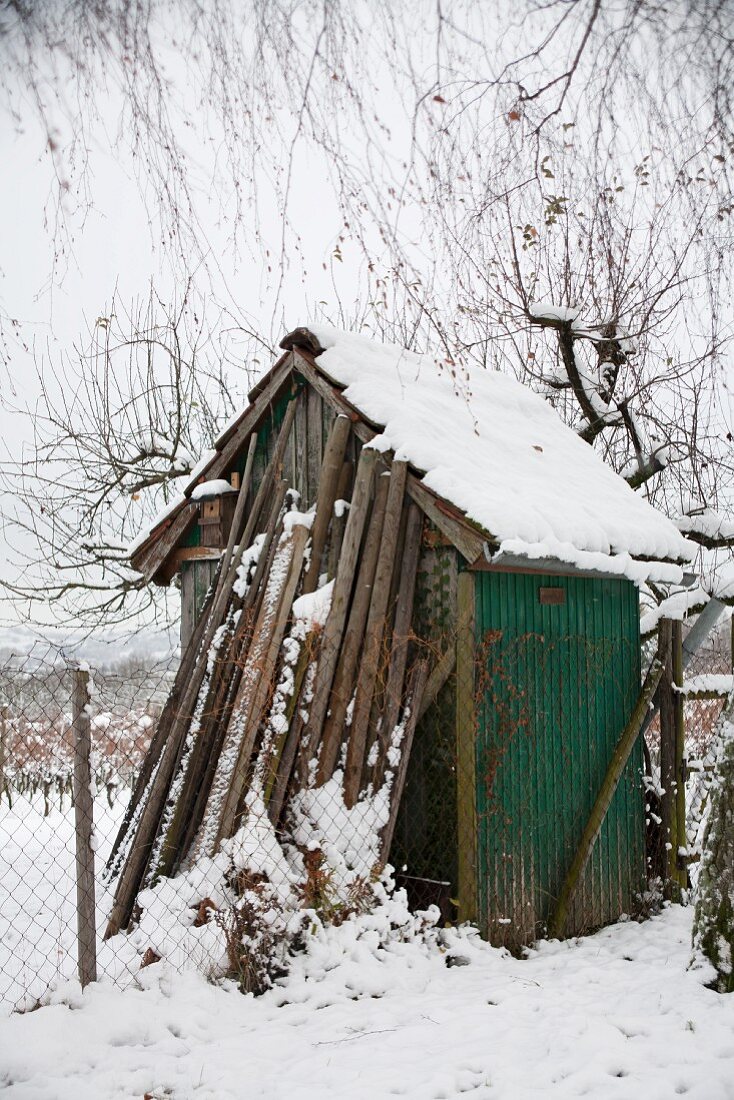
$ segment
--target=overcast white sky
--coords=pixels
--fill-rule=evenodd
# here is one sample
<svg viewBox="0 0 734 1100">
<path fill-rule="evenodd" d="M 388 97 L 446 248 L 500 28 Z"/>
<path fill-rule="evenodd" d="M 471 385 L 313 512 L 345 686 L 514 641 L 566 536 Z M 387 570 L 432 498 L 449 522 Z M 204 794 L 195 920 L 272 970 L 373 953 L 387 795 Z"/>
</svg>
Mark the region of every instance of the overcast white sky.
<svg viewBox="0 0 734 1100">
<path fill-rule="evenodd" d="M 47 136 L 32 105 L 26 103 L 20 120 L 0 110 L 0 235 L 0 310 L 19 327 L 5 323 L 9 364 L 1 379 L 0 444 L 3 459 L 14 460 L 30 444 L 30 422 L 16 410 L 33 403 L 38 391 L 36 363 L 59 363 L 85 335 L 97 317 L 106 313 L 114 292 L 123 304 L 146 298 L 151 281 L 164 301 L 170 301 L 180 290 L 184 276 L 159 244 L 160 229 L 153 201 L 147 207 L 122 142 L 112 156 L 101 139 L 90 152 L 90 172 L 94 198 L 90 208 L 73 193 L 79 178 L 64 160 L 64 115 L 56 109 L 62 154 L 55 161 L 48 148 Z M 276 341 L 283 330 L 304 323 L 320 309 L 333 316 L 338 307 L 329 270 L 340 221 L 320 166 L 301 159 L 296 166 L 300 183 L 293 193 L 291 215 L 303 239 L 302 246 L 308 265 L 308 281 L 298 267 L 286 271 L 282 294 L 275 296 L 275 286 L 281 272 L 247 256 L 235 257 L 228 241 L 229 227 L 218 196 L 208 190 L 207 148 L 194 150 L 198 168 L 198 213 L 209 252 L 207 267 L 192 271 L 203 294 L 245 316 L 255 330 Z M 59 241 L 66 242 L 55 223 L 54 173 L 67 170 L 73 185 L 65 209 L 69 246 L 58 256 Z M 275 256 L 279 251 L 282 222 L 265 186 L 262 192 L 258 223 Z M 339 268 L 339 292 L 348 300 L 357 284 L 357 258 L 344 247 Z M 14 544 L 0 532 L 0 569 L 7 580 L 15 577 Z M 103 107 L 113 134 L 118 124 L 118 105 L 109 100 Z M 0 620 L 14 618 L 10 606 L 0 600 Z M 5 499 L 0 506 L 7 515 L 14 503 Z M 239 387 L 246 393 L 247 381 L 244 369 Z M 263 355 L 259 369 L 267 369 L 270 361 Z"/>
</svg>

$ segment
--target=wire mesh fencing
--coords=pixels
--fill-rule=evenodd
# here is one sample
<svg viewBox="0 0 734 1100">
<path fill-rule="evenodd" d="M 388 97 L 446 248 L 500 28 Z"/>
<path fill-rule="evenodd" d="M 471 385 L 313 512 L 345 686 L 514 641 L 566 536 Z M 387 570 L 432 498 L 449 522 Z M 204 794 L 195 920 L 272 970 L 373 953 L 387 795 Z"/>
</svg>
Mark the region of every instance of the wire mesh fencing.
<svg viewBox="0 0 734 1100">
<path fill-rule="evenodd" d="M 27 1009 L 35 1006 L 56 983 L 76 977 L 78 960 L 77 929 L 78 906 L 76 865 L 79 798 L 75 799 L 74 687 L 78 669 L 56 650 L 38 645 L 27 655 L 8 658 L 0 669 L 0 1003 L 5 1007 Z M 96 925 L 102 925 L 108 898 L 103 876 L 104 864 L 170 683 L 172 669 L 166 664 L 150 667 L 131 661 L 112 670 L 99 668 L 88 673 L 88 702 L 86 706 L 91 749 L 87 759 L 92 818 L 93 876 L 97 886 Z M 133 961 L 102 949 L 102 970 L 119 977 Z"/>
<path fill-rule="evenodd" d="M 695 885 L 702 851 L 709 810 L 709 796 L 716 766 L 725 741 L 727 725 L 732 722 L 732 697 L 725 684 L 732 671 L 732 654 L 719 648 L 712 651 L 696 654 L 685 673 L 692 690 L 685 696 L 686 763 L 687 846 L 691 881 Z"/>
<path fill-rule="evenodd" d="M 186 793 L 185 784 L 218 764 L 227 746 L 212 739 L 211 759 L 192 755 L 210 714 L 199 708 L 177 753 L 152 844 L 144 855 L 128 931 L 110 935 L 110 917 L 165 755 L 150 751 L 164 712 L 175 720 L 177 663 L 80 669 L 55 650 L 39 648 L 0 667 L 0 1005 L 9 1010 L 34 1008 L 57 986 L 81 973 L 123 985 L 138 979 L 141 968 L 162 959 L 177 969 L 192 965 L 208 975 L 233 977 L 243 989 L 260 990 L 288 967 L 288 957 L 323 925 L 340 923 L 369 909 L 392 889 L 382 865 L 387 857 L 414 913 L 430 910 L 434 922 L 473 920 L 495 942 L 517 950 L 543 934 L 623 725 L 640 689 L 639 651 L 584 631 L 463 629 L 457 573 L 436 567 L 431 581 L 431 643 L 420 598 L 407 644 L 407 701 L 393 730 L 368 721 L 359 799 L 345 800 L 350 741 L 344 739 L 327 782 L 318 781 L 319 753 L 290 735 L 307 726 L 320 628 L 293 621 L 263 702 L 245 783 L 233 811 L 235 828 L 222 838 L 212 832 L 224 795 L 212 781 Z M 588 931 L 621 914 L 644 911 L 646 882 L 642 744 L 637 742 L 570 909 L 568 931 Z M 689 847 L 699 847 L 722 710 L 721 699 L 686 700 Z M 391 675 L 387 648 L 376 673 L 373 714 L 384 713 Z M 416 672 L 431 669 L 414 715 Z M 437 588 L 460 614 L 442 618 Z M 191 836 L 172 859 L 171 837 L 185 837 Z M 97 970 L 84 967 L 84 937 Z M 351 728 L 354 699 L 346 706 L 345 729 Z M 215 682 L 216 646 L 206 675 Z M 392 821 L 391 790 L 401 790 Z M 648 736 L 655 768 L 655 732 Z M 209 699 L 206 678 L 198 698 Z M 291 777 L 279 795 L 280 775 Z"/>
<path fill-rule="evenodd" d="M 695 887 L 708 816 L 710 789 L 718 758 L 724 743 L 727 722 L 731 722 L 732 654 L 727 643 L 725 647 L 719 637 L 713 643 L 694 654 L 685 670 L 683 702 L 683 721 L 685 733 L 683 768 L 685 788 L 686 826 L 685 855 L 691 887 Z M 653 836 L 663 823 L 657 812 L 661 787 L 660 772 L 660 717 L 656 714 L 645 734 L 650 769 L 648 819 Z"/>
</svg>

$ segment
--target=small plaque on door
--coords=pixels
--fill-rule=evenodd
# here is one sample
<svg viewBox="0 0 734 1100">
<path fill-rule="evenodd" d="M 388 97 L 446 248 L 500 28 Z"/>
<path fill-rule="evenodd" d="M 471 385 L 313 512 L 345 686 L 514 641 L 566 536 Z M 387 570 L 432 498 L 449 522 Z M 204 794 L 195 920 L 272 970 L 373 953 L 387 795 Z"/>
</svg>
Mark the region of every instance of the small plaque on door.
<svg viewBox="0 0 734 1100">
<path fill-rule="evenodd" d="M 565 603 L 565 591 L 563 588 L 551 587 L 539 587 L 539 603 L 546 605 L 560 605 Z"/>
</svg>

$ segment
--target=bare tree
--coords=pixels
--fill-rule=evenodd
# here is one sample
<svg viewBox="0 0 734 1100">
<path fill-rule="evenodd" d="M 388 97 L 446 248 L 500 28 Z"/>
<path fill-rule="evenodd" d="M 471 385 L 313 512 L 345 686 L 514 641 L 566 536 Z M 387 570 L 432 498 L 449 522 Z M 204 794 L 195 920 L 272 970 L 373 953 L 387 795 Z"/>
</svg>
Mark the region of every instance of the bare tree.
<svg viewBox="0 0 734 1100">
<path fill-rule="evenodd" d="M 33 406 L 16 410 L 25 416 L 32 435 L 26 456 L 9 456 L 0 469 L 0 484 L 14 504 L 4 518 L 6 536 L 15 553 L 19 579 L 6 587 L 31 619 L 34 600 L 50 603 L 60 619 L 71 617 L 93 624 L 126 621 L 152 605 L 156 597 L 128 567 L 128 545 L 150 522 L 155 512 L 178 492 L 177 483 L 189 477 L 201 452 L 210 446 L 220 426 L 246 398 L 247 372 L 241 369 L 238 389 L 231 389 L 227 376 L 229 358 L 219 322 L 216 342 L 188 293 L 178 306 L 170 307 L 153 293 L 129 312 L 114 298 L 107 313 L 96 318 L 84 339 L 62 360 L 37 359 L 38 396 Z"/>
<path fill-rule="evenodd" d="M 191 0 L 172 8 L 163 0 L 92 5 L 73 0 L 66 5 L 13 3 L 0 22 L 7 98 L 20 117 L 20 94 L 30 95 L 46 131 L 57 182 L 50 214 L 60 258 L 67 253 L 66 222 L 93 194 L 89 157 L 93 133 L 105 131 L 98 105 L 102 88 L 121 120 L 111 139 L 133 148 L 153 221 L 177 271 L 216 266 L 200 213 L 201 178 L 191 153 L 214 141 L 218 150 L 208 189 L 228 212 L 232 247 L 261 261 L 266 274 L 262 313 L 270 312 L 270 339 L 279 327 L 285 273 L 291 265 L 308 267 L 291 214 L 305 150 L 316 156 L 343 224 L 332 251 L 337 319 L 354 323 L 357 307 L 341 302 L 339 274 L 346 251 L 362 256 L 367 287 L 360 319 L 375 331 L 415 348 L 442 348 L 442 367 L 460 374 L 467 365 L 510 370 L 545 394 L 569 423 L 638 489 L 681 521 L 703 544 L 730 545 L 723 526 L 712 537 L 710 513 L 729 503 L 732 468 L 727 411 L 720 406 L 721 359 L 730 340 L 732 182 L 732 9 L 727 0 L 680 0 L 662 7 L 651 0 L 524 0 L 523 4 L 427 3 L 409 16 L 387 0 L 367 4 L 321 0 L 254 0 L 245 7 L 226 0 Z M 276 208 L 282 217 L 277 248 L 261 232 L 261 211 Z M 156 472 L 180 454 L 164 447 Z M 62 439 L 65 415 L 51 420 Z"/>
</svg>

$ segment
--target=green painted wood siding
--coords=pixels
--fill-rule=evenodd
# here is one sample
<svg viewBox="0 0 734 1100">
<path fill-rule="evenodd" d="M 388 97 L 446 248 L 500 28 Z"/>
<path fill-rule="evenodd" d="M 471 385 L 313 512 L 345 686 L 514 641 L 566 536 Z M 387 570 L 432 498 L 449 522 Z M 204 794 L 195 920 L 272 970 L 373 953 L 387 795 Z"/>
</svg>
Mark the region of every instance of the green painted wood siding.
<svg viewBox="0 0 734 1100">
<path fill-rule="evenodd" d="M 629 581 L 503 573 L 476 573 L 477 737 L 478 897 L 482 929 L 493 942 L 516 948 L 541 935 L 601 783 L 612 752 L 639 693 L 640 673 L 638 593 Z M 585 873 L 568 921 L 568 934 L 576 934 L 604 924 L 633 909 L 644 880 L 644 807 L 641 779 L 643 750 L 638 742 L 622 778 Z M 542 603 L 540 589 L 563 589 L 562 603 Z"/>
</svg>

